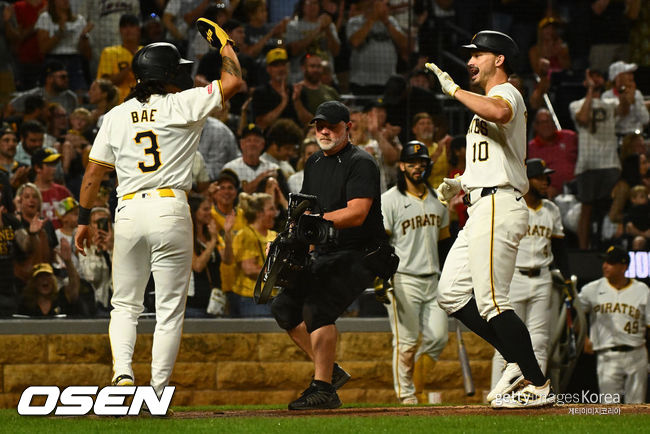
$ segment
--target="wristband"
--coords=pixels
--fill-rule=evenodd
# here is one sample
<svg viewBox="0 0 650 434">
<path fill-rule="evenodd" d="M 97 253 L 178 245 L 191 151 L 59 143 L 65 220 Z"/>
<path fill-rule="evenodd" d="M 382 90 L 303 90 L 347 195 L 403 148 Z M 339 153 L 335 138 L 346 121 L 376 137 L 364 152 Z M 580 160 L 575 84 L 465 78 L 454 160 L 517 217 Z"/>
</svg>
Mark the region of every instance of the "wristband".
<svg viewBox="0 0 650 434">
<path fill-rule="evenodd" d="M 86 208 L 80 205 L 79 207 L 78 224 L 79 225 L 88 225 L 90 222 L 90 216 L 91 210 L 90 208 Z"/>
</svg>

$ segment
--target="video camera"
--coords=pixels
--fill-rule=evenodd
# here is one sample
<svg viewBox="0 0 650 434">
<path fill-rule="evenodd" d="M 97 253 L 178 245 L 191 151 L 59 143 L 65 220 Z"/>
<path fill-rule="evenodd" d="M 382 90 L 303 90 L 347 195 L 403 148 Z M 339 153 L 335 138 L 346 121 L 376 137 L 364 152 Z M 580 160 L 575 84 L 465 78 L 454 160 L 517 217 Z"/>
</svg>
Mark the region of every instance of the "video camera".
<svg viewBox="0 0 650 434">
<path fill-rule="evenodd" d="M 270 245 L 267 257 L 258 277 L 254 291 L 254 298 L 257 304 L 263 304 L 267 303 L 274 288 L 287 288 L 296 282 L 299 273 L 306 269 L 311 263 L 309 252 L 310 245 L 316 245 L 335 244 L 338 238 L 338 231 L 334 228 L 333 223 L 315 214 L 305 214 L 306 210 L 315 213 L 320 212 L 316 196 L 292 193 L 289 196 L 288 217 L 285 228 Z"/>
</svg>

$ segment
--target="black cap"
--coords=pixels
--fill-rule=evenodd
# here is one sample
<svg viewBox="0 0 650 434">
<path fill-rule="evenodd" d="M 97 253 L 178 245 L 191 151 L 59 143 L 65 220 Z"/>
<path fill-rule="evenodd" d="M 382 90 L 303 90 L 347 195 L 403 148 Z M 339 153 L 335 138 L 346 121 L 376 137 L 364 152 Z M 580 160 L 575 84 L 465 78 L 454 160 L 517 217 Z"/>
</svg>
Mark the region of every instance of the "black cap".
<svg viewBox="0 0 650 434">
<path fill-rule="evenodd" d="M 555 172 L 555 170 L 548 168 L 544 160 L 539 158 L 534 158 L 526 161 L 526 165 L 527 175 L 528 178 L 533 178 L 542 175 L 546 175 L 551 174 Z"/>
<path fill-rule="evenodd" d="M 123 14 L 120 18 L 119 23 L 119 27 L 132 26 L 140 26 L 140 22 L 138 17 L 136 15 L 132 14 Z"/>
<path fill-rule="evenodd" d="M 311 125 L 318 120 L 323 120 L 331 124 L 337 124 L 342 121 L 346 123 L 350 121 L 350 112 L 347 106 L 338 101 L 332 100 L 321 103 L 317 108 L 316 112 L 310 123 Z"/>
<path fill-rule="evenodd" d="M 41 165 L 45 163 L 53 163 L 59 160 L 62 155 L 49 148 L 39 148 L 34 154 L 31 158 L 32 167 L 33 166 Z"/>
<path fill-rule="evenodd" d="M 45 66 L 43 72 L 45 77 L 53 73 L 64 70 L 66 69 L 64 64 L 59 61 L 55 60 L 48 62 Z"/>
<path fill-rule="evenodd" d="M 223 169 L 218 175 L 215 181 L 218 183 L 222 181 L 227 181 L 232 183 L 236 189 L 239 189 L 240 181 L 239 183 L 239 178 L 235 172 L 233 170 L 229 169 Z"/>
<path fill-rule="evenodd" d="M 416 159 L 423 159 L 430 160 L 428 150 L 425 144 L 416 140 L 414 140 L 407 143 L 403 148 L 400 155 L 400 161 L 404 162 L 409 161 Z"/>
<path fill-rule="evenodd" d="M 241 138 L 243 138 L 251 134 L 256 134 L 264 138 L 264 134 L 261 128 L 257 126 L 257 125 L 253 123 L 248 123 L 244 128 L 241 134 Z"/>
<path fill-rule="evenodd" d="M 618 246 L 610 246 L 605 253 L 600 256 L 608 263 L 611 264 L 626 264 L 626 265 L 630 263 L 630 258 L 628 253 L 622 248 Z"/>
</svg>

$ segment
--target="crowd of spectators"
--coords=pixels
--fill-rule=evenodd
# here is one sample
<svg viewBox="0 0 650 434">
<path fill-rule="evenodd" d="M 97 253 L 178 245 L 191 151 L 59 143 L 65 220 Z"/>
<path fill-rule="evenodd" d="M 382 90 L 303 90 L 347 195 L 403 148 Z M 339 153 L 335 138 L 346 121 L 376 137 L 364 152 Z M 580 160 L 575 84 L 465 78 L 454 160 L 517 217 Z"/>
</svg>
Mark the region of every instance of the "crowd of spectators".
<svg viewBox="0 0 650 434">
<path fill-rule="evenodd" d="M 416 138 L 426 144 L 434 162 L 429 180 L 434 189 L 443 178 L 463 173 L 466 147 L 463 130 L 451 128 L 458 110 L 422 66 L 429 60 L 443 63 L 458 82 L 468 81 L 457 47 L 479 30 L 491 28 L 511 34 L 521 47 L 512 80 L 528 102 L 529 157 L 542 158 L 554 169 L 548 194 L 561 208 L 571 248 L 598 249 L 616 241 L 631 249 L 649 249 L 650 233 L 648 154 L 648 105 L 645 99 L 650 69 L 647 42 L 650 14 L 640 7 L 641 0 L 568 2 L 565 6 L 546 1 L 430 0 L 22 0 L 0 2 L 0 104 L 2 119 L 0 137 L 0 315 L 72 315 L 107 316 L 110 311 L 112 238 L 116 175 L 104 179 L 91 219 L 92 244 L 86 256 L 79 256 L 69 247 L 76 227 L 78 193 L 92 143 L 105 114 L 126 98 L 135 81 L 131 68 L 132 55 L 145 43 L 171 41 L 194 65 L 195 85 L 202 86 L 220 77 L 220 57 L 196 33 L 193 22 L 202 15 L 220 24 L 237 45 L 245 84 L 223 109 L 212 113 L 204 127 L 193 170 L 193 189 L 189 197 L 195 229 L 193 269 L 187 313 L 194 317 L 205 317 L 210 299 L 227 300 L 224 316 L 265 316 L 270 312 L 252 302 L 252 288 L 265 256 L 264 243 L 284 227 L 289 192 L 300 191 L 304 162 L 319 148 L 309 124 L 317 105 L 332 98 L 344 101 L 351 108 L 351 141 L 374 156 L 380 168 L 382 191 L 394 186 L 400 145 Z M 460 195 L 449 203 L 453 236 L 468 217 Z M 292 15 L 279 16 L 289 3 L 294 7 Z"/>
</svg>

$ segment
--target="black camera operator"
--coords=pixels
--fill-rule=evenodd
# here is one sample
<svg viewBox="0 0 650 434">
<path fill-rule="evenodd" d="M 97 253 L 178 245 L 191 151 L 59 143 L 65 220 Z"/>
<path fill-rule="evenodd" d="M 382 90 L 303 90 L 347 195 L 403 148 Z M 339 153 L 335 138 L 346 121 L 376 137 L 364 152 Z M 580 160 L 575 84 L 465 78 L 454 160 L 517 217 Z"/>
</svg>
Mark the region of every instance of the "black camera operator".
<svg viewBox="0 0 650 434">
<path fill-rule="evenodd" d="M 313 261 L 309 269 L 300 274 L 297 283 L 281 291 L 272 303 L 272 311 L 279 326 L 286 330 L 295 343 L 313 360 L 315 369 L 314 379 L 301 397 L 289 404 L 290 410 L 339 408 L 341 404 L 336 391 L 351 377 L 334 362 L 338 332 L 334 323 L 350 304 L 368 287 L 372 286 L 376 268 L 368 264 L 368 253 L 387 240 L 383 226 L 380 201 L 379 170 L 371 155 L 349 143 L 350 113 L 346 106 L 336 101 L 328 101 L 319 105 L 311 122 L 316 128 L 316 138 L 321 149 L 309 158 L 305 166 L 301 193 L 316 196 L 324 219 L 331 221 L 338 232 L 338 241 L 316 245 L 312 253 Z"/>
</svg>

